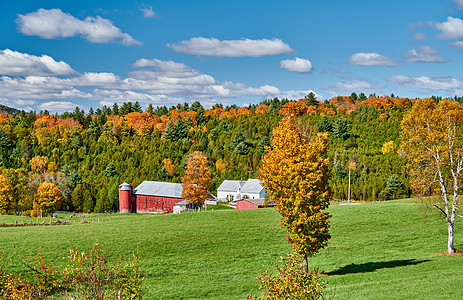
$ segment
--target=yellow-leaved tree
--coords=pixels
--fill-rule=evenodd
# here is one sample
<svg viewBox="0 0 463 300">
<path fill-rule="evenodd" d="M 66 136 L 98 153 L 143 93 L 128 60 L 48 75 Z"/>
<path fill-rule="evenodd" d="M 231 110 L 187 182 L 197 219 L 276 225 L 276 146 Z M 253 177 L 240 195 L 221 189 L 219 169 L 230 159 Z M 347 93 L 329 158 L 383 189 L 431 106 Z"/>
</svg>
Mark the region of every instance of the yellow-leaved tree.
<svg viewBox="0 0 463 300">
<path fill-rule="evenodd" d="M 402 149 L 408 159 L 408 166 L 413 188 L 423 196 L 435 196 L 422 199 L 430 207 L 436 207 L 443 215 L 446 220 L 448 229 L 448 242 L 447 246 L 449 255 L 455 253 L 454 244 L 454 225 L 460 205 L 457 200 L 463 183 L 463 107 L 456 101 L 444 99 L 437 104 L 431 99 L 417 99 L 412 108 L 404 117 L 402 123 Z"/>
<path fill-rule="evenodd" d="M 304 132 L 293 123 L 293 118 L 287 117 L 280 122 L 278 126 L 274 128 L 271 148 L 268 153 L 264 156 L 260 170 L 259 178 L 269 190 L 269 197 L 277 202 L 276 210 L 281 214 L 281 225 L 290 233 L 286 238 L 296 253 L 303 256 L 304 272 L 308 273 L 307 258 L 313 255 L 326 245 L 330 236 L 328 232 L 329 226 L 329 214 L 323 211 L 328 207 L 331 194 L 328 181 L 330 175 L 328 158 L 323 157 L 326 155 L 328 134 L 320 133 L 312 136 Z"/>
<path fill-rule="evenodd" d="M 40 185 L 35 196 L 34 205 L 34 209 L 41 218 L 43 213 L 50 214 L 57 210 L 61 205 L 63 198 L 58 188 L 52 183 L 46 182 L 40 183 Z"/>
<path fill-rule="evenodd" d="M 11 210 L 13 202 L 12 195 L 13 191 L 13 187 L 11 181 L 6 177 L 2 175 L 0 175 L 0 211 L 3 213 L 7 213 Z"/>
<path fill-rule="evenodd" d="M 208 163 L 207 158 L 201 151 L 195 151 L 189 155 L 187 163 L 182 180 L 183 187 L 182 196 L 189 203 L 193 203 L 196 205 L 201 206 L 209 194 L 208 190 L 212 184 L 212 180 L 210 171 L 208 167 Z"/>
</svg>

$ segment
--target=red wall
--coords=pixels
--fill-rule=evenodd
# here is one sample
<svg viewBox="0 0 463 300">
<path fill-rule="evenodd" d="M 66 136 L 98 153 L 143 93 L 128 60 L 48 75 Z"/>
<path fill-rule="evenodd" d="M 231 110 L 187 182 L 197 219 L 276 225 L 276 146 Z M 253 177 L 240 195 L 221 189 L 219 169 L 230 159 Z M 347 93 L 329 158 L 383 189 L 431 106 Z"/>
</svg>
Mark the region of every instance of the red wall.
<svg viewBox="0 0 463 300">
<path fill-rule="evenodd" d="M 237 209 L 257 209 L 258 207 L 258 206 L 245 200 L 241 200 L 236 202 L 237 205 L 236 206 Z"/>
<path fill-rule="evenodd" d="M 174 206 L 179 202 L 183 201 L 184 199 L 165 197 L 152 196 L 142 195 L 136 195 L 136 212 L 141 213 L 153 212 L 162 211 L 172 211 Z"/>
<path fill-rule="evenodd" d="M 130 190 L 120 190 L 119 193 L 119 211 L 122 213 L 128 213 L 132 212 L 131 205 L 132 191 Z"/>
</svg>

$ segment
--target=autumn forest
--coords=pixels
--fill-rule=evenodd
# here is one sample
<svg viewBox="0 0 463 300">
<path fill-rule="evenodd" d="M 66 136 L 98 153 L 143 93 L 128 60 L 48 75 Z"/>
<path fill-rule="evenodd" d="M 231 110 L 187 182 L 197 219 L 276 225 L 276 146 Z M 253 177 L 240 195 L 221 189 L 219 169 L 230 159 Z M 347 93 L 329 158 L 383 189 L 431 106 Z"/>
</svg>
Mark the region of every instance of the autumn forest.
<svg viewBox="0 0 463 300">
<path fill-rule="evenodd" d="M 401 149 L 400 134 L 403 115 L 411 108 L 415 100 L 393 96 L 360 95 L 340 96 L 321 102 L 311 93 L 301 100 L 269 99 L 248 107 L 226 106 L 217 104 L 206 110 L 199 102 L 179 104 L 171 107 L 149 105 L 144 112 L 138 102 L 99 108 L 85 112 L 80 109 L 58 115 L 50 115 L 46 110 L 39 113 L 18 111 L 2 107 L 0 118 L 0 194 L 12 196 L 1 198 L 0 209 L 4 212 L 23 212 L 34 215 L 34 199 L 44 183 L 53 183 L 62 198 L 61 210 L 81 212 L 95 212 L 114 211 L 118 210 L 118 185 L 125 181 L 135 186 L 145 180 L 180 182 L 190 153 L 201 150 L 207 157 L 213 180 L 211 189 L 213 193 L 224 179 L 257 178 L 263 155 L 270 149 L 273 129 L 284 116 L 295 115 L 299 127 L 310 132 L 328 132 L 329 147 L 326 155 L 329 159 L 331 174 L 330 184 L 335 200 L 347 200 L 349 180 L 351 185 L 351 200 L 370 201 L 403 198 L 411 195 L 411 191 L 404 153 Z M 441 98 L 433 97 L 437 103 Z"/>
</svg>

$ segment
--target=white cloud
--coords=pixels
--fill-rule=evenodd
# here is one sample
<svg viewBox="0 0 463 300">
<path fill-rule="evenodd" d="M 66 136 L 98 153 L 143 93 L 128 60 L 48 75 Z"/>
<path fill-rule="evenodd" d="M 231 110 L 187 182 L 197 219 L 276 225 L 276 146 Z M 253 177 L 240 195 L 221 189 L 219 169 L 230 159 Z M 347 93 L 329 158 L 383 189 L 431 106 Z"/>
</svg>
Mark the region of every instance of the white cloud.
<svg viewBox="0 0 463 300">
<path fill-rule="evenodd" d="M 230 57 L 240 57 L 249 56 L 256 57 L 278 55 L 294 52 L 293 51 L 290 46 L 282 41 L 281 39 L 268 39 L 254 40 L 250 39 L 232 40 L 225 40 L 221 41 L 215 38 L 196 37 L 172 45 L 168 44 L 168 46 L 176 52 L 196 55 Z"/>
<path fill-rule="evenodd" d="M 331 86 L 328 86 L 324 88 L 328 90 L 333 90 L 339 92 L 368 92 L 372 90 L 372 86 L 371 82 L 364 80 L 353 80 L 355 81 L 345 82 L 339 82 Z"/>
<path fill-rule="evenodd" d="M 315 96 L 318 101 L 321 101 L 325 98 L 320 94 L 319 94 L 312 90 L 302 90 L 298 91 L 282 91 L 276 94 L 269 95 L 269 96 L 274 97 L 279 97 L 277 98 L 282 99 L 297 100 L 303 98 L 311 92 L 315 94 Z"/>
<path fill-rule="evenodd" d="M 377 53 L 356 53 L 351 56 L 348 63 L 356 65 L 365 66 L 379 65 L 392 66 L 396 64 L 389 58 L 381 55 Z"/>
<path fill-rule="evenodd" d="M 435 23 L 434 25 L 441 33 L 440 38 L 445 39 L 452 39 L 456 40 L 463 39 L 463 20 L 458 18 L 448 17 L 446 22 L 440 23 Z"/>
<path fill-rule="evenodd" d="M 453 0 L 453 3 L 454 1 L 457 5 L 459 9 L 463 9 L 463 0 Z"/>
<path fill-rule="evenodd" d="M 428 46 L 421 46 L 418 50 L 412 49 L 405 53 L 404 56 L 405 59 L 410 62 L 417 62 L 432 63 L 436 62 L 440 63 L 441 62 L 445 62 L 445 60 L 439 55 L 437 50 L 433 49 Z"/>
<path fill-rule="evenodd" d="M 21 76 L 70 76 L 78 74 L 68 64 L 62 61 L 57 62 L 51 57 L 46 55 L 38 56 L 18 52 L 7 49 L 3 50 L 0 50 L 0 75 Z"/>
<path fill-rule="evenodd" d="M 426 39 L 426 35 L 422 33 L 414 33 L 413 35 L 412 33 L 412 38 L 418 41 L 421 41 Z"/>
<path fill-rule="evenodd" d="M 111 102 L 138 101 L 142 103 L 174 103 L 181 99 L 201 99 L 205 101 L 217 98 L 234 98 L 242 96 L 259 96 L 263 97 L 281 94 L 280 90 L 273 86 L 265 85 L 258 87 L 251 87 L 241 83 L 227 82 L 220 82 L 210 75 L 201 73 L 190 68 L 184 64 L 168 61 L 142 59 L 134 63 L 133 67 L 144 67 L 130 73 L 124 78 L 120 78 L 112 73 L 86 73 L 70 78 L 28 76 L 24 78 L 4 76 L 0 78 L 0 94 L 9 99 L 35 100 L 70 99 L 95 99 L 103 103 Z M 93 91 L 85 92 L 90 87 L 94 87 Z"/>
<path fill-rule="evenodd" d="M 463 49 L 463 41 L 456 41 L 454 42 L 448 44 L 448 45 L 455 48 L 462 49 Z"/>
<path fill-rule="evenodd" d="M 450 90 L 454 89 L 463 88 L 463 83 L 456 79 L 451 77 L 431 77 L 423 76 L 415 78 L 401 75 L 393 75 L 388 78 L 389 81 L 398 84 L 411 87 L 423 89 L 434 90 Z"/>
<path fill-rule="evenodd" d="M 73 111 L 76 107 L 83 108 L 83 106 L 71 102 L 63 101 L 53 101 L 49 102 L 45 102 L 40 104 L 36 107 L 41 110 L 47 110 L 52 113 L 58 112 L 61 113 L 67 111 Z"/>
<path fill-rule="evenodd" d="M 31 76 L 23 78 L 17 77 L 12 78 L 7 76 L 2 76 L 0 79 L 0 95 L 9 99 L 35 100 L 56 99 L 83 98 L 91 98 L 92 95 L 76 89 L 72 82 L 76 79 L 63 79 L 52 77 L 43 77 Z"/>
<path fill-rule="evenodd" d="M 280 68 L 282 68 L 292 72 L 303 73 L 309 73 L 313 70 L 311 61 L 307 59 L 302 59 L 297 57 L 293 60 L 288 59 L 286 60 L 282 60 L 280 63 Z"/>
<path fill-rule="evenodd" d="M 156 15 L 151 5 L 142 4 L 140 8 L 140 9 L 143 13 L 143 16 L 146 18 L 154 18 Z"/>
<path fill-rule="evenodd" d="M 123 32 L 113 24 L 110 20 L 99 17 L 88 17 L 83 20 L 78 19 L 67 13 L 63 13 L 60 9 L 53 9 L 47 10 L 41 8 L 34 12 L 23 15 L 19 14 L 17 20 L 18 30 L 27 35 L 37 36 L 48 39 L 54 39 L 60 37 L 73 37 L 79 35 L 93 43 L 108 43 L 118 41 L 125 45 L 141 45 L 142 43 L 134 39 L 129 35 Z"/>
<path fill-rule="evenodd" d="M 140 68 L 153 67 L 159 72 L 165 75 L 167 74 L 171 75 L 175 75 L 176 77 L 185 76 L 190 76 L 198 73 L 183 63 L 178 63 L 171 60 L 167 61 L 157 60 L 159 59 L 154 59 L 150 60 L 142 58 L 136 61 L 133 65 L 134 68 Z"/>
</svg>

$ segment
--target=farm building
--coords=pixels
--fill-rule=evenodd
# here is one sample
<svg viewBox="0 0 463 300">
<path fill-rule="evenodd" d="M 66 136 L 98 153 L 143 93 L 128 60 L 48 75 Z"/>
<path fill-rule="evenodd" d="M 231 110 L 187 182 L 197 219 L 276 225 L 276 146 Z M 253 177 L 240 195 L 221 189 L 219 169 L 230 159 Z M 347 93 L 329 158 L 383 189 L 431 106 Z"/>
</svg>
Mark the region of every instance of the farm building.
<svg viewBox="0 0 463 300">
<path fill-rule="evenodd" d="M 183 201 L 182 194 L 182 184 L 178 183 L 161 182 L 151 181 L 144 181 L 134 189 L 125 182 L 119 186 L 119 211 L 122 213 L 139 212 L 137 213 L 158 212 L 163 211 L 165 212 L 172 211 L 174 206 Z"/>
<path fill-rule="evenodd" d="M 219 201 L 230 202 L 239 199 L 241 199 L 241 190 L 244 185 L 245 185 L 246 181 L 238 180 L 224 180 L 217 190 L 217 198 Z"/>
<path fill-rule="evenodd" d="M 259 180 L 257 179 L 248 179 L 244 185 L 241 190 L 241 199 L 246 199 L 244 198 L 251 199 L 264 199 L 267 192 L 267 188 L 262 186 Z"/>
<path fill-rule="evenodd" d="M 270 201 L 267 203 L 265 203 L 265 199 L 244 199 L 236 202 L 236 209 L 255 209 L 265 207 L 272 207 L 276 205 L 276 203 L 272 201 Z"/>
<path fill-rule="evenodd" d="M 236 201 L 242 199 L 259 199 L 264 198 L 267 192 L 265 187 L 263 187 L 258 179 L 248 179 L 247 181 L 237 180 L 224 180 L 217 190 L 217 199 L 220 201 Z"/>
</svg>

